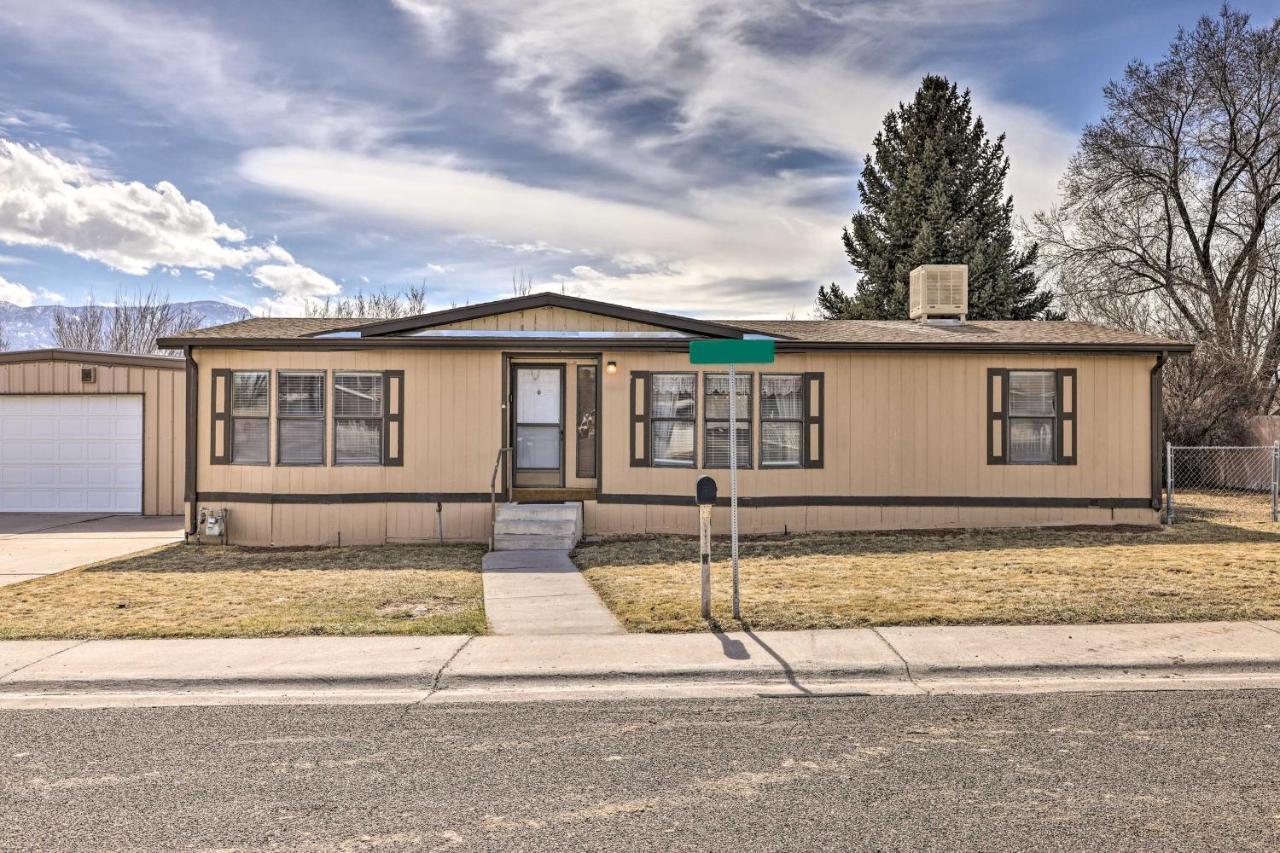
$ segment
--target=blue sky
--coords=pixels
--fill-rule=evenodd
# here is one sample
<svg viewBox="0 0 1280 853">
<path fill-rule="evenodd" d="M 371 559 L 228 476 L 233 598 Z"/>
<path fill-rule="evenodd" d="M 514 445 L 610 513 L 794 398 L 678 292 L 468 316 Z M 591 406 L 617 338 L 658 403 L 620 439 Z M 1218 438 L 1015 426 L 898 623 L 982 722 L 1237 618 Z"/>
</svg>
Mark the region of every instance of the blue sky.
<svg viewBox="0 0 1280 853">
<path fill-rule="evenodd" d="M 119 290 L 158 288 L 175 299 L 215 298 L 279 316 L 298 313 L 304 300 L 423 284 L 441 308 L 510 295 L 516 273 L 543 289 L 703 316 L 808 316 L 819 284 L 854 281 L 839 242 L 840 228 L 855 207 L 857 169 L 886 110 L 912 95 L 923 73 L 942 73 L 970 88 L 990 130 L 1007 132 L 1015 202 L 1021 216 L 1048 205 L 1082 126 L 1100 115 L 1102 86 L 1134 58 L 1157 59 L 1177 29 L 1216 7 L 1209 3 L 1000 0 L 752 0 L 659 0 L 614 4 L 600 0 L 542 0 L 154 3 L 89 0 L 0 2 L 0 298 L 21 304 L 113 298 Z M 1273 2 L 1237 4 L 1263 22 L 1280 12 Z"/>
</svg>

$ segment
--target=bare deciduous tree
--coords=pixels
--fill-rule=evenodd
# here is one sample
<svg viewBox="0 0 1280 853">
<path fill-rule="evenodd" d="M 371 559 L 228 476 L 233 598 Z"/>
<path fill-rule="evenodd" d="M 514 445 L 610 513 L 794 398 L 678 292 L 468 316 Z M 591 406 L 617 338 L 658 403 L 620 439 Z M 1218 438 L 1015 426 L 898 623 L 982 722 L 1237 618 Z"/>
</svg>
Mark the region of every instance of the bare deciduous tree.
<svg viewBox="0 0 1280 853">
<path fill-rule="evenodd" d="M 512 275 L 512 286 L 513 296 L 518 297 L 528 296 L 532 293 L 533 287 L 533 282 L 531 277 L 522 270 L 519 270 Z"/>
<path fill-rule="evenodd" d="M 57 346 L 68 349 L 143 354 L 161 352 L 156 343 L 158 338 L 174 335 L 200 327 L 204 317 L 187 305 L 176 304 L 154 290 L 129 294 L 119 293 L 114 304 L 102 306 L 91 295 L 86 305 L 73 310 L 61 309 L 55 314 L 53 332 Z"/>
<path fill-rule="evenodd" d="M 1154 65 L 1136 61 L 1104 90 L 1108 110 L 1102 120 L 1086 128 L 1063 181 L 1061 205 L 1036 216 L 1033 230 L 1069 315 L 1189 339 L 1198 345 L 1194 358 L 1174 360 L 1167 376 L 1169 431 L 1175 441 L 1198 442 L 1240 439 L 1245 418 L 1274 406 L 1280 349 L 1280 139 L 1280 22 L 1254 28 L 1245 14 L 1224 6 L 1217 17 L 1203 17 L 1193 29 L 1179 32 L 1165 57 Z"/>
<path fill-rule="evenodd" d="M 4 330 L 3 326 L 0 326 L 0 352 L 7 351 L 9 347 L 8 340 Z"/>
<path fill-rule="evenodd" d="M 311 317 L 388 319 L 418 315 L 427 311 L 427 291 L 425 284 L 421 286 L 412 286 L 399 293 L 376 292 L 368 294 L 360 291 L 352 296 L 336 299 L 312 300 L 305 305 L 304 316 Z"/>
</svg>

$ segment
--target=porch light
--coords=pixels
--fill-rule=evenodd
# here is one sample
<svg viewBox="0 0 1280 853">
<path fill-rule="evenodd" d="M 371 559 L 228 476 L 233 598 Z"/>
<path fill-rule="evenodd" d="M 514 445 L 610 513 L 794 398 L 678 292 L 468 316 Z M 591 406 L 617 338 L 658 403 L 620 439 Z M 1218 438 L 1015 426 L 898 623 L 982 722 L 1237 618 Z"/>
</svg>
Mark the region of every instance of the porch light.
<svg viewBox="0 0 1280 853">
<path fill-rule="evenodd" d="M 606 365 L 606 373 L 612 375 L 617 373 L 617 363 L 614 361 L 608 361 Z"/>
</svg>

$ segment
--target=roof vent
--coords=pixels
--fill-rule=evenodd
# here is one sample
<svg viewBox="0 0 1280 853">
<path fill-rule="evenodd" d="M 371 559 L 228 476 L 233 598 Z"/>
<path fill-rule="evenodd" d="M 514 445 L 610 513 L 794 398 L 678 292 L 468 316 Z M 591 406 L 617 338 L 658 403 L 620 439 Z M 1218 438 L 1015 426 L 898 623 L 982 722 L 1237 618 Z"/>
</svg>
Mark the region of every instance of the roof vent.
<svg viewBox="0 0 1280 853">
<path fill-rule="evenodd" d="M 909 280 L 909 292 L 910 318 L 926 321 L 935 318 L 955 318 L 964 319 L 968 308 L 968 267 L 964 264 L 926 264 L 911 270 Z"/>
</svg>

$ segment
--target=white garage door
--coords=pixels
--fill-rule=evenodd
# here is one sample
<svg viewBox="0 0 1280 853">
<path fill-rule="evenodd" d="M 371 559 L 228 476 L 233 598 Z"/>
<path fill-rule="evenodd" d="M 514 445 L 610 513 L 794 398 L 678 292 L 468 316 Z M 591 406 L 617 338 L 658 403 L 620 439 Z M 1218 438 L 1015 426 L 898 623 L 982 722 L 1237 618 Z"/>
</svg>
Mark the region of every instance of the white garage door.
<svg viewBox="0 0 1280 853">
<path fill-rule="evenodd" d="M 0 395 L 0 511 L 47 512 L 106 512 L 133 513 L 142 511 L 142 397 L 122 395 L 52 395 L 12 396 Z"/>
</svg>

